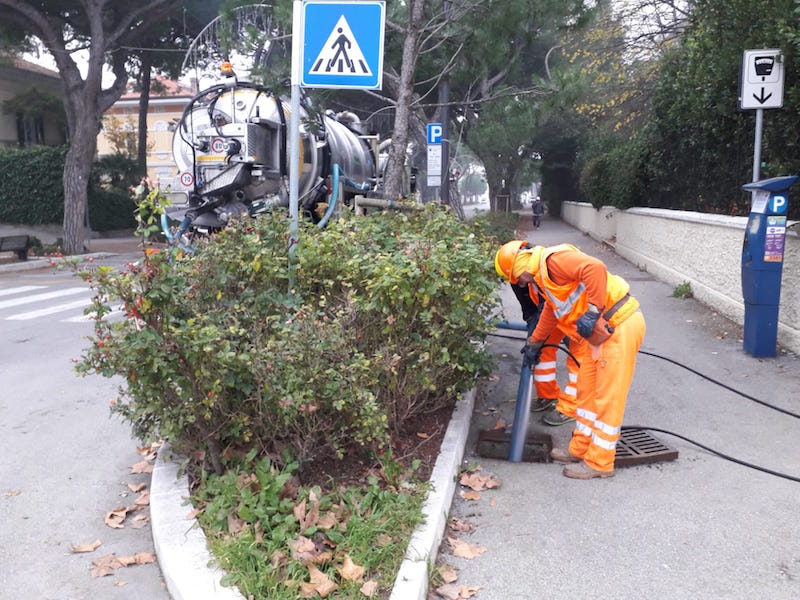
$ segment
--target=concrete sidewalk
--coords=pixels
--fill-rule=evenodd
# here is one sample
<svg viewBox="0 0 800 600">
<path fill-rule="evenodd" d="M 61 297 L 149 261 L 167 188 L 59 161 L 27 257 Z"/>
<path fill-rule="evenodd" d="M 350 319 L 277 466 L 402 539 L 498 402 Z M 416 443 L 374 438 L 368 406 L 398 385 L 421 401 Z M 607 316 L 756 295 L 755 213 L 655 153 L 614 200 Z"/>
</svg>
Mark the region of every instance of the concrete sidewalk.
<svg viewBox="0 0 800 600">
<path fill-rule="evenodd" d="M 465 500 L 456 492 L 450 515 L 474 524 L 473 533 L 448 533 L 486 551 L 472 560 L 455 557 L 445 540 L 438 559 L 458 569 L 458 584 L 478 587 L 477 600 L 553 600 L 583 598 L 633 600 L 645 598 L 744 600 L 762 596 L 771 600 L 800 598 L 800 483 L 727 461 L 678 437 L 651 431 L 651 435 L 679 453 L 677 460 L 617 469 L 615 478 L 583 481 L 565 478 L 558 463 L 515 463 L 484 458 L 475 453 L 478 431 L 494 429 L 498 416 L 512 424 L 520 370 L 522 341 L 493 336 L 491 346 L 499 356 L 498 378 L 476 400 L 463 466 L 477 465 L 503 482 L 499 488 L 483 491 L 479 500 Z M 562 222 L 545 217 L 539 230 L 520 233 L 534 244 L 551 245 L 568 242 L 605 261 L 611 271 L 627 279 L 640 303 L 648 326 L 627 405 L 624 424 L 654 427 L 673 432 L 736 458 L 800 478 L 800 420 L 761 405 L 649 353 L 672 359 L 741 392 L 800 414 L 800 359 L 780 350 L 776 359 L 754 359 L 742 351 L 741 328 L 694 300 L 672 298 L 673 289 Z M 539 413 L 531 413 L 529 432 L 552 435 L 554 444 L 566 448 L 573 424 L 550 428 L 539 421 Z M 519 305 L 507 285 L 502 293 L 508 321 L 521 321 Z M 522 218 L 530 226 L 529 214 Z"/>
</svg>

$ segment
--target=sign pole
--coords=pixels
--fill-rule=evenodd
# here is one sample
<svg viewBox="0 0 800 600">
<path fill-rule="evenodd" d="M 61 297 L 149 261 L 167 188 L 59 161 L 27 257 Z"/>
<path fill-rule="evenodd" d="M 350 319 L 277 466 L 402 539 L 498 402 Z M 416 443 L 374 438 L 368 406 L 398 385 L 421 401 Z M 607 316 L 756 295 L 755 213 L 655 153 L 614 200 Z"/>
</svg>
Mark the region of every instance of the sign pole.
<svg viewBox="0 0 800 600">
<path fill-rule="evenodd" d="M 289 261 L 289 280 L 290 288 L 294 286 L 296 266 L 294 259 L 294 251 L 298 241 L 299 191 L 299 131 L 300 89 L 299 84 L 301 63 L 300 59 L 302 43 L 301 12 L 302 0 L 293 0 L 292 40 L 291 79 L 291 108 L 288 145 L 290 150 L 289 165 L 290 186 L 289 193 L 290 218 Z M 283 110 L 279 105 L 278 110 Z"/>
<path fill-rule="evenodd" d="M 753 177 L 752 181 L 755 182 L 759 181 L 760 177 L 761 149 L 761 143 L 763 127 L 763 109 L 759 107 L 756 111 L 755 138 L 754 143 L 753 173 Z"/>
</svg>

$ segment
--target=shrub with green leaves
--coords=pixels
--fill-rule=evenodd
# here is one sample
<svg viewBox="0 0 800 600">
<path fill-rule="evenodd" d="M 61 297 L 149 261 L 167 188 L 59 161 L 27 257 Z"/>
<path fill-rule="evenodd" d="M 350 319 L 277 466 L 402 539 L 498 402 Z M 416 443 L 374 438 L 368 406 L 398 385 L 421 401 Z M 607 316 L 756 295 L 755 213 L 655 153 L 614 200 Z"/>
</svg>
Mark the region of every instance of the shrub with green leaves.
<svg viewBox="0 0 800 600">
<path fill-rule="evenodd" d="M 125 377 L 113 410 L 131 422 L 135 434 L 142 439 L 166 438 L 189 451 L 203 449 L 215 472 L 224 472 L 223 455 L 256 447 L 260 455 L 280 457 L 287 453 L 303 467 L 317 458 L 354 451 L 380 452 L 389 446 L 392 435 L 420 411 L 446 407 L 492 368 L 492 356 L 481 343 L 491 328 L 486 319 L 497 308 L 496 283 L 489 250 L 472 231 L 449 213 L 432 207 L 416 215 L 381 214 L 343 219 L 320 231 L 310 226 L 302 231 L 292 259 L 298 264 L 294 288 L 289 285 L 288 219 L 278 213 L 236 224 L 198 244 L 194 256 L 179 258 L 166 251 L 149 254 L 120 273 L 103 268 L 93 274 L 82 274 L 98 289 L 94 309 L 99 318 L 109 312 L 109 303 L 122 301 L 129 318 L 121 320 L 98 319 L 91 345 L 77 365 L 78 372 Z"/>
</svg>

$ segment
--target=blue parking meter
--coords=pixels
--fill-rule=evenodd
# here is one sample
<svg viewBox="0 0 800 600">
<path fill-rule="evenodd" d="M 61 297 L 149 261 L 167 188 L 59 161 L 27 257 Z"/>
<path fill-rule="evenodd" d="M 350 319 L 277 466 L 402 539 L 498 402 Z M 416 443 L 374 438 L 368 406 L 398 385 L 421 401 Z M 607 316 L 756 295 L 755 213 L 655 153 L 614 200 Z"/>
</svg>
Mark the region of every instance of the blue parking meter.
<svg viewBox="0 0 800 600">
<path fill-rule="evenodd" d="M 744 351 L 755 357 L 775 357 L 776 351 L 778 316 L 788 204 L 788 189 L 797 180 L 799 176 L 786 176 L 767 179 L 744 185 L 742 189 L 753 191 L 752 205 L 745 234 L 742 252 L 741 277 L 745 310 L 743 344 Z"/>
</svg>

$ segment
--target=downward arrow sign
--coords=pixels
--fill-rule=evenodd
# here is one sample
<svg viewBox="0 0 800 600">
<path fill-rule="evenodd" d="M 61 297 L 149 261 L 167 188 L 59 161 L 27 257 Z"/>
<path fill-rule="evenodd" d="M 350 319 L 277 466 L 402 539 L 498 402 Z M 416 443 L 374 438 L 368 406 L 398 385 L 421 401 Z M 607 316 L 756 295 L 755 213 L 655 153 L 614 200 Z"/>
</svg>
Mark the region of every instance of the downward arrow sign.
<svg viewBox="0 0 800 600">
<path fill-rule="evenodd" d="M 762 86 L 760 93 L 760 97 L 753 94 L 753 96 L 760 104 L 764 104 L 772 95 L 772 93 L 770 93 L 765 96 L 764 95 L 765 90 Z"/>
</svg>

